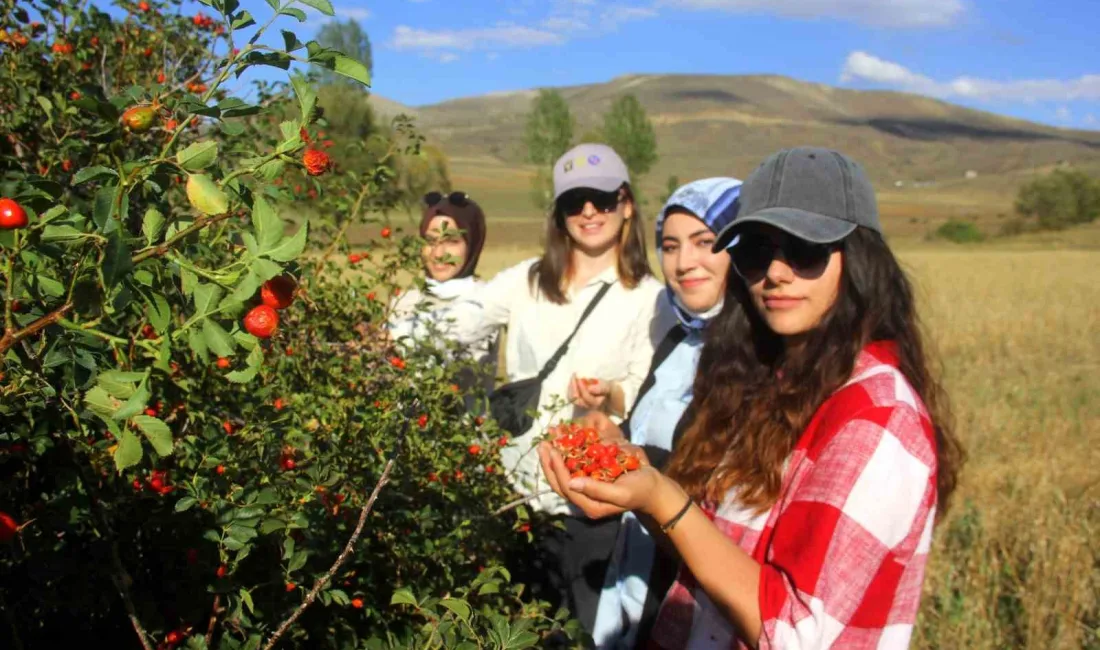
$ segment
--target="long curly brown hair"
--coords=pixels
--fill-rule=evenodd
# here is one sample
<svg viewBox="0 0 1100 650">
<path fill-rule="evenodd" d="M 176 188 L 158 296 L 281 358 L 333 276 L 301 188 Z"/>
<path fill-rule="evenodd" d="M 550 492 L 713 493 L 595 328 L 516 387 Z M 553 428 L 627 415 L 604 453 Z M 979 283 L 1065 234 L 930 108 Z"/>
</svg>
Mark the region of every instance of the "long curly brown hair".
<svg viewBox="0 0 1100 650">
<path fill-rule="evenodd" d="M 786 355 L 781 337 L 772 331 L 756 311 L 743 280 L 733 275 L 727 283 L 724 309 L 709 325 L 695 380 L 693 400 L 688 409 L 694 419 L 674 452 L 667 471 L 696 501 L 720 501 L 729 489 L 736 489 L 740 502 L 761 514 L 775 503 L 780 492 L 783 465 L 814 414 L 827 398 L 851 377 L 859 352 L 871 341 L 891 341 L 896 344 L 899 368 L 927 407 L 936 434 L 938 514 L 945 513 L 965 454 L 953 431 L 953 423 L 947 396 L 931 371 L 914 304 L 913 288 L 882 236 L 861 226 L 842 242 L 843 264 L 837 300 L 797 353 Z"/>
</svg>

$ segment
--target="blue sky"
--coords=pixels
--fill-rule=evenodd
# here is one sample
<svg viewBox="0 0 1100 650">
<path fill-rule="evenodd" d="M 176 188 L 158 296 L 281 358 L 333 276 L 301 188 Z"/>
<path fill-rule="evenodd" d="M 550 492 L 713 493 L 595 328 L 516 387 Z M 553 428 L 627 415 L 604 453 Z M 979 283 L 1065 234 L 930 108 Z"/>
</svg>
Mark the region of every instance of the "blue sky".
<svg viewBox="0 0 1100 650">
<path fill-rule="evenodd" d="M 536 87 L 600 82 L 628 73 L 772 73 L 843 87 L 893 89 L 919 93 L 978 108 L 1065 127 L 1100 129 L 1100 6 L 1093 0 L 695 0 L 384 0 L 333 0 L 339 16 L 360 21 L 373 39 L 375 66 L 374 92 L 409 105 L 422 105 L 456 97 Z M 271 12 L 264 2 L 244 0 L 258 18 Z M 298 29 L 303 37 L 322 22 L 313 17 Z"/>
</svg>

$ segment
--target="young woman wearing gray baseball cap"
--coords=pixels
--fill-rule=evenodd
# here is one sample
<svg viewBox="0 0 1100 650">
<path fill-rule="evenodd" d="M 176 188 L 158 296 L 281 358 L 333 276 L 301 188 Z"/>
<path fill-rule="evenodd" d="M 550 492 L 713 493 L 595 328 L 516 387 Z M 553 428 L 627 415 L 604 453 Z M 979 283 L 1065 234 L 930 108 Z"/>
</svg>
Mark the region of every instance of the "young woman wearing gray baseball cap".
<svg viewBox="0 0 1100 650">
<path fill-rule="evenodd" d="M 646 645 L 661 648 L 905 648 L 912 634 L 934 524 L 947 508 L 964 454 L 955 435 L 943 391 L 930 370 L 909 281 L 883 238 L 873 190 L 862 169 L 847 157 L 831 150 L 804 147 L 777 152 L 752 173 L 741 188 L 741 212 L 717 239 L 716 250 L 728 248 L 734 273 L 727 284 L 724 308 L 709 326 L 697 373 L 691 407 L 695 415 L 663 474 L 648 465 L 609 484 L 569 476 L 560 455 L 548 445 L 540 446 L 541 462 L 555 490 L 594 518 L 632 510 L 682 561 L 681 573 L 665 599 Z"/>
<path fill-rule="evenodd" d="M 507 384 L 497 394 L 518 394 L 515 399 L 491 401 L 492 410 L 503 427 L 511 428 L 512 438 L 502 452 L 503 466 L 518 492 L 533 498 L 530 506 L 564 522 L 565 530 L 550 525 L 534 529 L 540 548 L 535 557 L 518 558 L 513 568 L 518 581 L 530 584 L 538 597 L 568 606 L 590 631 L 606 567 L 617 532 L 618 519 L 594 523 L 552 491 L 542 474 L 534 445 L 551 424 L 580 417 L 594 409 L 618 422 L 629 411 L 648 370 L 655 346 L 672 326 L 672 319 L 658 323 L 654 317 L 662 285 L 653 276 L 647 260 L 643 220 L 633 194 L 626 165 L 608 145 L 583 143 L 564 154 L 554 165 L 554 205 L 547 217 L 543 254 L 505 270 L 468 297 L 450 306 L 440 318 L 452 322 L 448 333 L 461 343 L 477 341 L 501 325 L 508 328 L 505 355 Z M 538 417 L 523 417 L 529 406 L 537 407 Z M 509 393 L 507 386 L 524 388 Z M 516 412 L 501 415 L 499 408 Z"/>
</svg>

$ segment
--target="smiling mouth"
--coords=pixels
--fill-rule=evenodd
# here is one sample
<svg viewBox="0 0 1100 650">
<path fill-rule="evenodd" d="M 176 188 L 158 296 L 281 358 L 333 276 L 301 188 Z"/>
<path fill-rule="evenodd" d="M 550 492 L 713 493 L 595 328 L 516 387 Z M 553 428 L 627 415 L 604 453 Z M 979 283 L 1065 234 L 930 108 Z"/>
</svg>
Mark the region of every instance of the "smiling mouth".
<svg viewBox="0 0 1100 650">
<path fill-rule="evenodd" d="M 591 233 L 599 231 L 603 227 L 603 223 L 588 223 L 580 226 L 581 231 L 585 233 Z"/>
</svg>

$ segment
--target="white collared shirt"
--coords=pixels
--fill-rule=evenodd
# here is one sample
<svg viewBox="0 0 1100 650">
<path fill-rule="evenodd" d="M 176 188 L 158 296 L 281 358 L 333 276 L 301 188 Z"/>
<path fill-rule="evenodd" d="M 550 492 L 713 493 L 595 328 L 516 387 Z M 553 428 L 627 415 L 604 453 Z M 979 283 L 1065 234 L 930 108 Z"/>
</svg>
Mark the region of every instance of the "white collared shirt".
<svg viewBox="0 0 1100 650">
<path fill-rule="evenodd" d="M 548 488 L 533 445 L 551 423 L 583 416 L 583 409 L 568 406 L 553 413 L 542 412 L 555 402 L 567 400 L 571 375 L 617 382 L 622 387 L 625 405 L 629 410 L 648 371 L 654 349 L 674 323 L 666 318 L 655 319 L 658 297 L 664 286 L 652 276 L 644 278 L 634 289 L 626 289 L 619 280 L 616 268 L 612 266 L 581 287 L 567 292 L 568 303 L 555 304 L 528 283 L 529 272 L 536 259 L 532 258 L 501 272 L 472 295 L 448 305 L 442 318 L 451 320 L 450 334 L 461 343 L 473 343 L 503 324 L 508 328 L 505 356 L 508 383 L 536 376 L 572 331 L 583 312 L 605 282 L 612 286 L 570 343 L 568 351 L 543 384 L 539 404 L 540 416 L 530 430 L 515 439 L 502 452 L 502 460 L 517 490 L 525 495 Z M 548 495 L 531 504 L 534 508 L 561 514 L 570 512 L 569 504 L 555 495 Z"/>
</svg>

